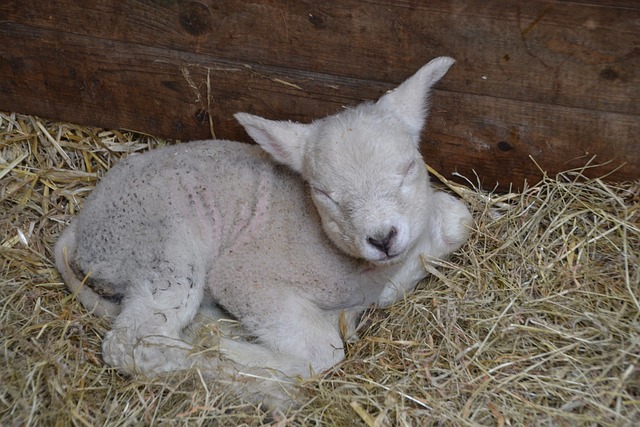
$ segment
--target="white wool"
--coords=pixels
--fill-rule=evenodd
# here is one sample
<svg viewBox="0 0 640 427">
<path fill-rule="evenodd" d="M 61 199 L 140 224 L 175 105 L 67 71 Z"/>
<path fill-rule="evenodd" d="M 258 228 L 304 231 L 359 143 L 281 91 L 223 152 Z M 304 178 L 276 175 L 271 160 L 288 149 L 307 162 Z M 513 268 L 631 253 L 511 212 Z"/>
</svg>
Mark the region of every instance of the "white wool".
<svg viewBox="0 0 640 427">
<path fill-rule="evenodd" d="M 126 372 L 160 373 L 195 366 L 221 375 L 267 375 L 282 380 L 325 370 L 344 358 L 341 324 L 352 334 L 359 315 L 371 305 L 386 306 L 402 298 L 427 274 L 420 258 L 443 258 L 467 240 L 471 216 L 463 203 L 449 195 L 432 189 L 418 149 L 419 136 L 425 121 L 430 90 L 454 62 L 449 58 L 436 58 L 376 103 L 366 103 L 309 124 L 273 121 L 243 113 L 235 115 L 259 147 L 228 141 L 201 141 L 167 147 L 121 161 L 101 181 L 56 246 L 56 263 L 68 285 L 88 309 L 114 318 L 113 327 L 103 341 L 104 361 Z M 257 339 L 250 341 L 220 339 L 220 347 L 225 359 L 190 353 L 191 345 L 181 340 L 181 333 L 199 311 L 212 305 L 223 308 L 240 322 L 247 333 Z M 279 405 L 288 400 L 280 381 L 256 380 L 237 389 L 248 397 Z"/>
</svg>

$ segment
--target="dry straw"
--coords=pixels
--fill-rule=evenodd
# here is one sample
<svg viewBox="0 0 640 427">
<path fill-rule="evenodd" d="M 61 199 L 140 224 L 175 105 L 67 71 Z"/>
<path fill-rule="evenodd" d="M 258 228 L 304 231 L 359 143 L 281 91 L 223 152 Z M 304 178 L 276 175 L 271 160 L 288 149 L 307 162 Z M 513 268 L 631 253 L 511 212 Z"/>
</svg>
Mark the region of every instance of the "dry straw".
<svg viewBox="0 0 640 427">
<path fill-rule="evenodd" d="M 69 295 L 52 265 L 51 247 L 59 233 L 99 178 L 120 156 L 163 145 L 165 141 L 138 134 L 48 122 L 30 116 L 0 114 L 0 358 L 0 425 L 192 425 L 324 425 L 328 426 L 525 425 L 640 426 L 640 181 L 618 184 L 583 177 L 577 170 L 550 177 L 520 193 L 494 194 L 446 183 L 472 206 L 476 223 L 469 243 L 449 260 L 428 269 L 434 274 L 419 286 L 419 291 L 389 309 L 369 312 L 362 321 L 360 342 L 348 345 L 348 360 L 328 372 L 299 385 L 300 408 L 273 416 L 226 393 L 224 385 L 193 371 L 168 378 L 127 378 L 102 364 L 99 345 L 109 323 L 86 313 Z"/>
</svg>

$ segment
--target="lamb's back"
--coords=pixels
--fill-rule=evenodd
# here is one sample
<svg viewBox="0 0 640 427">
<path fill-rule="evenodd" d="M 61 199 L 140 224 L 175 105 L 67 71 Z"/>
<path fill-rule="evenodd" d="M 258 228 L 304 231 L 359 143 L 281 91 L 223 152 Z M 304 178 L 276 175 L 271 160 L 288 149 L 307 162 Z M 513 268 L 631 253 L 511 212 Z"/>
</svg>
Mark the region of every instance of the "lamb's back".
<svg viewBox="0 0 640 427">
<path fill-rule="evenodd" d="M 359 287 L 367 284 L 361 275 L 362 265 L 336 249 L 323 233 L 317 213 L 300 177 L 272 161 L 259 147 L 230 141 L 200 141 L 161 148 L 142 155 L 134 155 L 118 163 L 100 182 L 87 201 L 78 219 L 75 264 L 84 273 L 91 272 L 93 282 L 110 288 L 104 292 L 125 294 L 132 281 L 162 279 L 155 276 L 163 265 L 180 261 L 206 270 L 208 285 L 214 297 L 227 307 L 239 306 L 253 295 L 269 295 L 277 301 L 279 294 L 293 292 L 328 306 L 338 306 L 368 302 Z M 271 287 L 272 292 L 260 292 L 260 287 Z M 263 296 L 255 303 L 267 302 Z"/>
</svg>

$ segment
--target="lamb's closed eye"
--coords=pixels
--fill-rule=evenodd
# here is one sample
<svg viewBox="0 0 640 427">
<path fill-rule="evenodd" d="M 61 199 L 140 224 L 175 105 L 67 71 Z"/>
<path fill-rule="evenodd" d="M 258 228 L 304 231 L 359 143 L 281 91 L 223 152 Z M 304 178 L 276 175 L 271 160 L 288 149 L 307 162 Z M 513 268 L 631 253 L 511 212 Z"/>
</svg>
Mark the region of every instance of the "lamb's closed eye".
<svg viewBox="0 0 640 427">
<path fill-rule="evenodd" d="M 325 199 L 330 201 L 337 205 L 338 205 L 338 203 L 332 196 L 328 191 L 323 190 L 318 187 L 312 185 L 311 188 L 315 195 L 325 198 Z"/>
<path fill-rule="evenodd" d="M 413 177 L 416 171 L 417 167 L 417 162 L 413 159 L 406 168 L 402 176 L 402 180 L 401 185 L 404 185 L 407 181 Z"/>
</svg>

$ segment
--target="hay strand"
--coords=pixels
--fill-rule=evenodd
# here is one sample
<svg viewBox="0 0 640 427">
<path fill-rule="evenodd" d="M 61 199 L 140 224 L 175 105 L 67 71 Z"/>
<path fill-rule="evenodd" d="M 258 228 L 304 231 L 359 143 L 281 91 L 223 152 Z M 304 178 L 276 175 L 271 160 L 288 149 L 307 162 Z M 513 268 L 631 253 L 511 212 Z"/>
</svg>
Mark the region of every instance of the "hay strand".
<svg viewBox="0 0 640 427">
<path fill-rule="evenodd" d="M 360 325 L 360 341 L 347 344 L 348 360 L 315 378 L 299 383 L 302 406 L 286 413 L 271 415 L 228 394 L 224 385 L 203 373 L 194 372 L 163 378 L 126 378 L 103 364 L 100 353 L 101 338 L 109 327 L 108 322 L 90 315 L 69 296 L 53 266 L 51 252 L 55 239 L 98 180 L 120 157 L 164 145 L 167 141 L 131 132 L 99 129 L 51 122 L 24 115 L 0 113 L 0 326 L 0 425 L 257 425 L 414 426 L 437 425 L 569 425 L 632 426 L 640 423 L 640 181 L 616 184 L 585 178 L 581 169 L 549 177 L 519 193 L 497 194 L 463 186 L 438 178 L 472 207 L 476 224 L 469 243 L 450 259 L 429 267 L 434 274 L 420 285 L 418 291 L 388 309 L 368 312 Z"/>
</svg>

